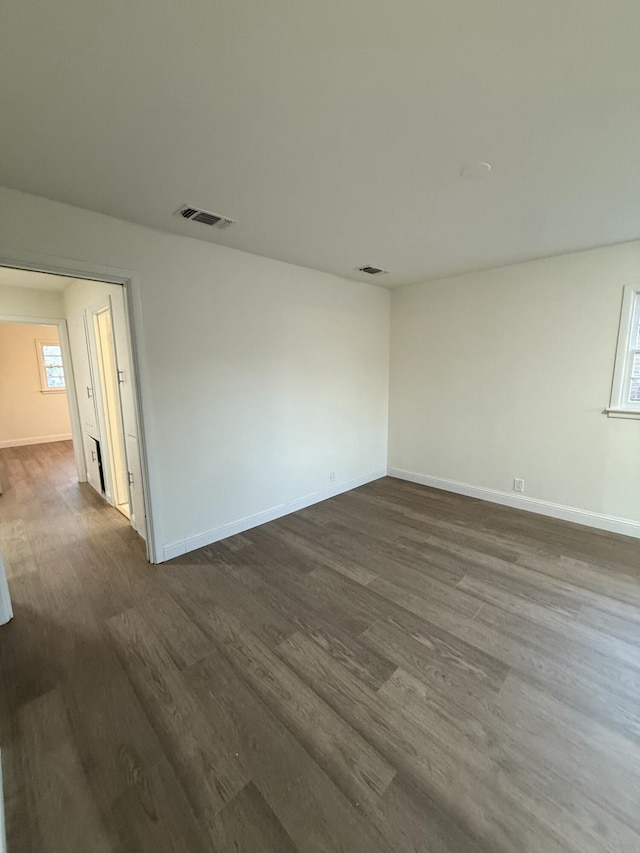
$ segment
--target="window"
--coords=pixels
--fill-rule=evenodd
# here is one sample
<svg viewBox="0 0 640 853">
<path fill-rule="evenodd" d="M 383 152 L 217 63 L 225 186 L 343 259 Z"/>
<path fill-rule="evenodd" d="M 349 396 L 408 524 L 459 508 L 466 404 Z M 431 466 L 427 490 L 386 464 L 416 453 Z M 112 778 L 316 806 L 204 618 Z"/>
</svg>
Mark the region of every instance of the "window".
<svg viewBox="0 0 640 853">
<path fill-rule="evenodd" d="M 624 292 L 610 405 L 606 411 L 610 416 L 631 417 L 640 417 L 640 285 L 626 287 Z"/>
<path fill-rule="evenodd" d="M 55 342 L 41 341 L 36 341 L 36 346 L 38 357 L 38 361 L 41 379 L 41 391 L 46 392 L 65 391 L 66 388 L 61 349 L 60 344 Z"/>
</svg>

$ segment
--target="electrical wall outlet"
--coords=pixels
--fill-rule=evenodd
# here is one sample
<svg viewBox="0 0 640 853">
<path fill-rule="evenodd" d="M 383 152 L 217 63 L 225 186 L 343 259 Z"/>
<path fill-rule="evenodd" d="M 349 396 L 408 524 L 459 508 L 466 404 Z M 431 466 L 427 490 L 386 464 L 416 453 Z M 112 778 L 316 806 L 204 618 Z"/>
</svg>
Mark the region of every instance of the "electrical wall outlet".
<svg viewBox="0 0 640 853">
<path fill-rule="evenodd" d="M 521 493 L 524 493 L 524 479 L 515 478 L 513 482 L 513 491 Z"/>
<path fill-rule="evenodd" d="M 331 471 L 329 475 L 330 482 L 335 482 L 336 476 L 334 471 Z"/>
</svg>

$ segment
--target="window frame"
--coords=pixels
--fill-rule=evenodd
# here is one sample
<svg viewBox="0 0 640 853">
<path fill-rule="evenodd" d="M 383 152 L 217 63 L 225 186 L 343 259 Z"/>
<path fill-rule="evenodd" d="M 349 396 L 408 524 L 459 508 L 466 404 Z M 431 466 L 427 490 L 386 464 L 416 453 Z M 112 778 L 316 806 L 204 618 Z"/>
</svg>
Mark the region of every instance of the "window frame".
<svg viewBox="0 0 640 853">
<path fill-rule="evenodd" d="M 46 368 L 44 358 L 44 346 L 54 346 L 59 348 L 61 359 L 63 359 L 62 347 L 60 341 L 39 339 L 35 341 L 41 385 L 41 393 L 67 393 L 66 374 L 63 362 L 62 366 L 65 386 L 51 387 L 48 386 Z"/>
<path fill-rule="evenodd" d="M 604 411 L 609 417 L 640 418 L 640 401 L 632 402 L 629 399 L 633 365 L 635 353 L 640 353 L 640 334 L 639 330 L 640 318 L 640 284 L 627 285 L 624 289 L 615 359 L 614 370 L 609 407 Z M 634 333 L 639 338 L 633 339 Z"/>
</svg>

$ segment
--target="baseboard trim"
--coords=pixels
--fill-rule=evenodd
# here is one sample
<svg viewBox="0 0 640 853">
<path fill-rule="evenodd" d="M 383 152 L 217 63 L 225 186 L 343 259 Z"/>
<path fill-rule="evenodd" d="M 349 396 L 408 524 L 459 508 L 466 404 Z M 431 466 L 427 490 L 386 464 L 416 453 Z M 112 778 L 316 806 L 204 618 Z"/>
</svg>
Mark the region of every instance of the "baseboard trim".
<svg viewBox="0 0 640 853">
<path fill-rule="evenodd" d="M 602 514 L 538 499 L 434 476 L 415 473 L 395 468 L 388 468 L 388 476 L 447 491 L 543 515 L 557 519 L 637 538 L 640 538 L 640 522 L 628 519 Z"/>
<path fill-rule="evenodd" d="M 23 446 L 62 441 L 72 440 L 72 436 L 71 432 L 66 434 L 42 436 L 29 438 L 4 440 L 0 441 L 0 448 L 5 448 Z"/>
<path fill-rule="evenodd" d="M 326 489 L 322 489 L 256 514 L 248 516 L 215 529 L 163 546 L 163 562 L 190 552 L 284 516 L 386 476 L 388 472 L 383 469 L 332 485 Z"/>
</svg>

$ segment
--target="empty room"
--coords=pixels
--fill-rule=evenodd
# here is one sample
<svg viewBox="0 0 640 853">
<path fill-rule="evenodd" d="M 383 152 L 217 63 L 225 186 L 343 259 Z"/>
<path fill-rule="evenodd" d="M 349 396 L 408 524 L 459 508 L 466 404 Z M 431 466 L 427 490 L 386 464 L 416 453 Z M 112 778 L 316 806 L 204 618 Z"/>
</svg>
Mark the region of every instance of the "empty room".
<svg viewBox="0 0 640 853">
<path fill-rule="evenodd" d="M 640 836 L 640 5 L 625 0 L 506 3 L 484 0 L 276 2 L 91 3 L 5 0 L 0 34 L 0 853 L 639 853 Z"/>
</svg>

